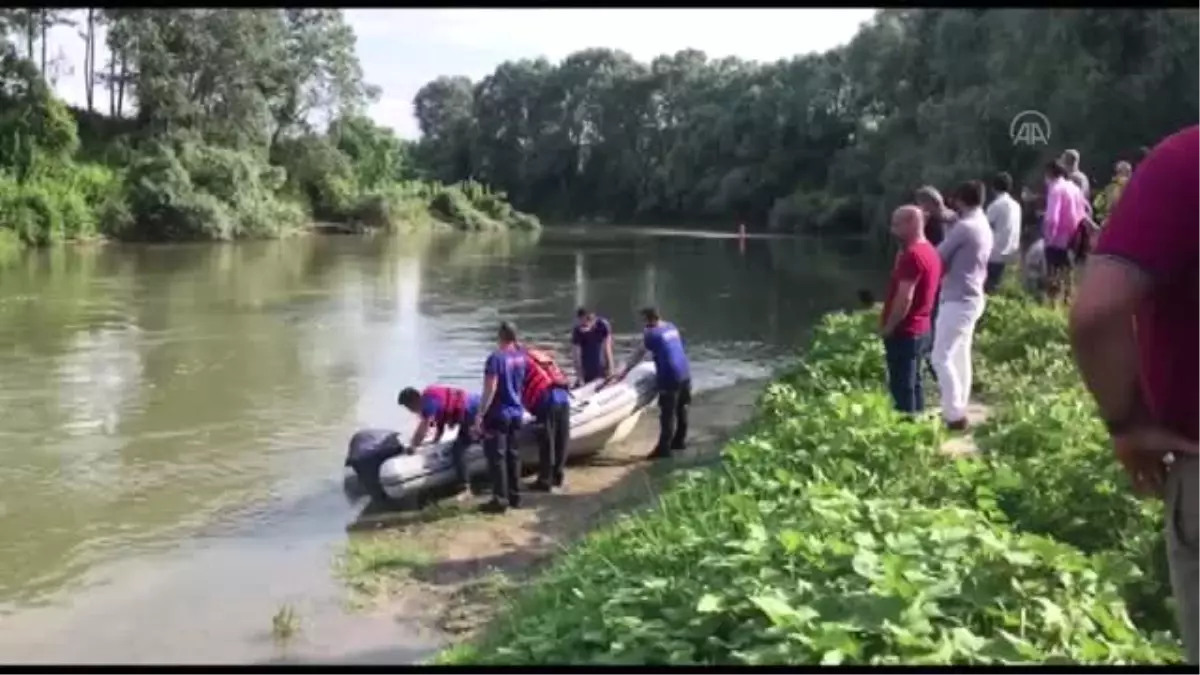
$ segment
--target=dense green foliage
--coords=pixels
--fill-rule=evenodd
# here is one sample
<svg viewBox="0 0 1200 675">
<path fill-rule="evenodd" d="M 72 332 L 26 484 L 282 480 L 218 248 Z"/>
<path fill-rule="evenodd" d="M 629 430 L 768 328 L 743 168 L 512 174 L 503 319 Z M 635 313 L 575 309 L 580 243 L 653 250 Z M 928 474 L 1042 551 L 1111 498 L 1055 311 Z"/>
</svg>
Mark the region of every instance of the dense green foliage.
<svg viewBox="0 0 1200 675">
<path fill-rule="evenodd" d="M 954 460 L 941 453 L 944 431 L 936 420 L 907 422 L 893 411 L 883 388 L 883 355 L 872 312 L 826 317 L 802 363 L 768 388 L 748 432 L 726 448 L 721 469 L 693 472 L 662 494 L 656 507 L 591 535 L 565 556 L 488 630 L 480 642 L 446 652 L 442 661 L 478 663 L 1048 663 L 1152 663 L 1179 659 L 1179 648 L 1168 635 L 1174 624 L 1162 544 L 1160 503 L 1136 500 L 1115 461 L 1070 359 L 1062 314 L 1006 296 L 990 301 L 977 337 L 976 368 L 994 414 L 973 433 L 982 455 Z"/>
<path fill-rule="evenodd" d="M 507 191 L 517 207 L 547 216 L 659 222 L 741 221 L 786 230 L 831 233 L 872 232 L 886 238 L 886 213 L 924 182 L 948 188 L 948 182 L 988 175 L 1003 168 L 1034 184 L 1047 153 L 1078 148 L 1095 185 L 1105 185 L 1115 159 L 1139 160 L 1139 149 L 1198 119 L 1197 10 L 1100 9 L 884 10 L 842 48 L 766 64 L 732 58 L 710 59 L 695 49 L 661 56 L 648 65 L 613 49 L 583 49 L 555 65 L 541 58 L 506 63 L 476 84 L 463 77 L 444 77 L 429 83 L 416 95 L 415 108 L 423 137 L 419 154 L 424 165 L 445 181 L 472 177 Z M 1026 108 L 1042 111 L 1052 122 L 1051 147 L 1015 147 L 1008 134 L 1011 119 Z"/>
<path fill-rule="evenodd" d="M 444 223 L 465 229 L 536 228 L 536 220 L 512 210 L 502 195 L 472 181 L 451 185 L 421 182 L 406 143 L 364 116 L 365 107 L 379 92 L 363 82 L 352 32 L 338 9 L 171 9 L 88 9 L 72 13 L 54 9 L 0 9 L 0 248 L 19 242 L 38 244 L 99 234 L 132 239 L 223 239 L 280 235 L 314 218 L 379 228 Z M 77 24 L 85 49 L 86 110 L 71 110 L 55 97 L 50 86 L 60 65 L 46 58 L 46 30 L 63 23 Z M 97 62 L 100 27 L 104 27 L 108 63 Z M 316 120 L 330 120 L 324 132 L 313 128 Z"/>
</svg>

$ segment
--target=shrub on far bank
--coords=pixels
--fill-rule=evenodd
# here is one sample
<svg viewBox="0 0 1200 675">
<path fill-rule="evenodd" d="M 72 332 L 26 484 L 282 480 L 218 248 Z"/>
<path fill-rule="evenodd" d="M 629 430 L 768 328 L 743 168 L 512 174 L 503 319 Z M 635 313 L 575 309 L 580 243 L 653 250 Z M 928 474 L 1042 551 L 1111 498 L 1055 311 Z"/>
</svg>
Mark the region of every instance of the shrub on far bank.
<svg viewBox="0 0 1200 675">
<path fill-rule="evenodd" d="M 120 238 L 179 240 L 219 240 L 278 236 L 303 224 L 307 214 L 297 204 L 280 199 L 276 194 L 283 181 L 282 171 L 249 153 L 182 140 L 176 143 L 159 143 L 133 161 L 123 180 L 128 218 L 110 233 Z"/>
<path fill-rule="evenodd" d="M 213 145 L 187 129 L 152 137 L 143 134 L 130 119 L 115 124 L 98 115 L 71 112 L 45 91 L 24 114 L 0 113 L 0 228 L 10 248 L 16 243 L 34 246 L 101 235 L 116 239 L 166 241 L 276 237 L 298 229 L 314 219 L 388 231 L 433 227 L 472 231 L 533 230 L 541 227 L 535 217 L 513 210 L 503 195 L 471 181 L 454 185 L 409 180 L 401 144 L 391 133 L 361 119 L 336 126 L 337 134 L 280 139 L 268 159 L 266 152 Z M 81 150 L 77 130 L 78 121 L 84 122 L 86 147 Z M 74 161 L 76 155 L 113 164 Z M 125 134 L 115 139 L 105 135 L 119 132 Z"/>
</svg>

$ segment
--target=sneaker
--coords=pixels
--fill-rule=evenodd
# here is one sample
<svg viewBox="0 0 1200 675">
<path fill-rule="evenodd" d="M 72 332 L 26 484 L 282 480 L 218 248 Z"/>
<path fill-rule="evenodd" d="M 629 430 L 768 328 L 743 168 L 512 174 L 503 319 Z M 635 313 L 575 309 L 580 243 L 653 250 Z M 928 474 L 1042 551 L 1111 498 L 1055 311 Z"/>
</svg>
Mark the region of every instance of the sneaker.
<svg viewBox="0 0 1200 675">
<path fill-rule="evenodd" d="M 504 514 L 508 508 L 505 505 L 496 499 L 492 499 L 478 507 L 478 511 L 485 514 L 500 515 Z"/>
<path fill-rule="evenodd" d="M 951 431 L 964 431 L 968 429 L 968 421 L 965 417 L 958 420 L 945 422 L 947 429 Z"/>
<path fill-rule="evenodd" d="M 554 479 L 552 484 L 554 488 L 561 489 L 563 488 L 565 483 L 565 478 L 561 475 L 557 475 Z"/>
<path fill-rule="evenodd" d="M 676 443 L 672 443 L 671 448 L 672 451 L 679 451 L 686 450 L 687 446 L 686 442 L 680 442 Z"/>
<path fill-rule="evenodd" d="M 522 505 L 521 497 L 510 497 L 509 501 L 508 508 L 513 509 L 520 509 Z"/>
<path fill-rule="evenodd" d="M 529 491 L 544 493 L 549 493 L 553 491 L 553 487 L 549 482 L 539 479 L 528 486 Z"/>
</svg>

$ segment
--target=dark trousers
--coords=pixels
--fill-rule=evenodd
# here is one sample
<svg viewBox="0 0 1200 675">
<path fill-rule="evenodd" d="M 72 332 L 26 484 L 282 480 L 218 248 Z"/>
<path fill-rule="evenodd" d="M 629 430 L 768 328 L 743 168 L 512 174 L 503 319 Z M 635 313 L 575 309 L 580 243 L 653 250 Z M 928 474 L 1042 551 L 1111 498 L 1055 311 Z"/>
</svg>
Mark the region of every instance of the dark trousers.
<svg viewBox="0 0 1200 675">
<path fill-rule="evenodd" d="M 911 414 L 919 412 L 924 409 L 924 394 L 921 381 L 920 365 L 925 356 L 930 333 L 917 336 L 900 336 L 894 335 L 884 338 L 884 344 L 889 388 L 897 411 Z"/>
<path fill-rule="evenodd" d="M 487 462 L 492 485 L 494 498 L 499 502 L 514 505 L 520 501 L 521 458 L 516 436 L 521 426 L 521 420 L 517 418 L 512 419 L 498 418 L 487 421 L 483 443 L 483 448 Z"/>
<path fill-rule="evenodd" d="M 937 373 L 932 362 L 932 353 L 934 338 L 936 331 L 937 319 L 940 306 L 940 299 L 941 287 L 939 281 L 939 286 L 935 296 L 934 304 L 931 314 L 931 329 L 924 343 L 924 352 L 921 360 L 924 362 L 931 377 L 936 384 L 937 381 Z"/>
<path fill-rule="evenodd" d="M 538 419 L 541 426 L 537 434 L 539 454 L 538 481 L 543 484 L 559 486 L 563 483 L 570 427 L 570 405 L 566 403 L 547 405 Z"/>
<path fill-rule="evenodd" d="M 584 365 L 580 374 L 581 375 L 580 380 L 585 384 L 605 377 L 605 368 L 602 363 L 599 365 Z"/>
<path fill-rule="evenodd" d="M 658 403 L 660 410 L 660 435 L 655 449 L 656 453 L 665 455 L 676 449 L 684 449 L 688 428 L 688 410 L 691 400 L 691 387 L 690 380 L 684 380 L 675 387 L 659 387 Z"/>
<path fill-rule="evenodd" d="M 1004 273 L 1006 268 L 1006 263 L 1002 262 L 993 263 L 989 262 L 986 269 L 987 273 L 984 286 L 985 293 L 990 294 L 996 290 L 1001 282 Z"/>
<path fill-rule="evenodd" d="M 460 426 L 457 436 L 449 450 L 451 459 L 459 485 L 463 488 L 469 486 L 470 478 L 465 459 L 466 450 L 474 443 L 470 433 L 470 425 L 467 421 Z"/>
</svg>

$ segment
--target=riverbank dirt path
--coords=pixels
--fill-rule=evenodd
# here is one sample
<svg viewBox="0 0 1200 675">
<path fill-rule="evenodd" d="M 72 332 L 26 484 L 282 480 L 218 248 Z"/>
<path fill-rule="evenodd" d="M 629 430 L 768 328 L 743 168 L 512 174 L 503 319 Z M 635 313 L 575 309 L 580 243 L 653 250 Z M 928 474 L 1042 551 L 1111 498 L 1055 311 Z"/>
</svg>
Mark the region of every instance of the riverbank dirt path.
<svg viewBox="0 0 1200 675">
<path fill-rule="evenodd" d="M 767 380 L 745 380 L 730 386 L 697 394 L 692 403 L 689 448 L 667 462 L 652 463 L 643 459 L 653 446 L 657 429 L 656 408 L 648 408 L 627 440 L 568 468 L 566 490 L 556 494 L 526 493 L 524 507 L 496 518 L 476 515 L 466 506 L 439 504 L 418 512 L 364 514 L 352 528 L 360 532 L 373 532 L 375 536 L 355 537 L 370 553 L 357 556 L 392 562 L 356 564 L 353 543 L 342 563 L 360 570 L 346 576 L 369 612 L 404 625 L 405 631 L 438 632 L 454 640 L 467 637 L 490 618 L 501 599 L 565 546 L 617 514 L 651 502 L 663 480 L 674 471 L 717 461 L 721 447 L 741 424 L 749 419 Z"/>
</svg>

